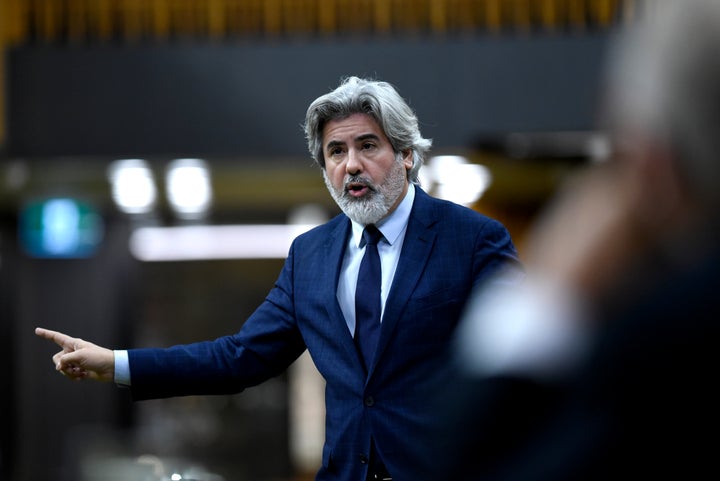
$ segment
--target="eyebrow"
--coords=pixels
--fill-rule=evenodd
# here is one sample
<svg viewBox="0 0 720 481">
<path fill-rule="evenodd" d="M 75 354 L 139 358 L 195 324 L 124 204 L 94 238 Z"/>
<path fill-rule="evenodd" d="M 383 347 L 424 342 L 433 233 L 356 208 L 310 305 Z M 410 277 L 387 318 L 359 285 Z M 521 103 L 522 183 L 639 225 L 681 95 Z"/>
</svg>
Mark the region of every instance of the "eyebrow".
<svg viewBox="0 0 720 481">
<path fill-rule="evenodd" d="M 371 140 L 380 140 L 379 136 L 373 133 L 367 133 L 356 137 L 355 141 L 357 142 L 366 140 L 370 139 Z"/>
<path fill-rule="evenodd" d="M 380 140 L 380 137 L 376 134 L 370 133 L 360 135 L 353 140 L 356 142 L 361 142 L 365 140 Z M 337 146 L 341 146 L 345 145 L 345 142 L 341 141 L 334 140 L 329 142 L 325 147 L 325 149 L 329 149 Z"/>
<path fill-rule="evenodd" d="M 345 142 L 337 141 L 330 141 L 325 147 L 325 149 L 330 149 L 337 146 L 341 146 L 345 145 Z"/>
</svg>

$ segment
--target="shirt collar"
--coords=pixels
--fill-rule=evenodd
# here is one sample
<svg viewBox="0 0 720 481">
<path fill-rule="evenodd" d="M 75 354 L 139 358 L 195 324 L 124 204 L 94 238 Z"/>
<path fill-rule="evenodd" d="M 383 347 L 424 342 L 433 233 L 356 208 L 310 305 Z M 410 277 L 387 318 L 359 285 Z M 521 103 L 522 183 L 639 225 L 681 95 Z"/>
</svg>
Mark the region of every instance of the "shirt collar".
<svg viewBox="0 0 720 481">
<path fill-rule="evenodd" d="M 415 190 L 414 185 L 410 182 L 406 195 L 394 211 L 388 216 L 380 221 L 376 226 L 383 235 L 386 241 L 391 245 L 395 242 L 407 226 L 415 195 Z M 364 226 L 354 221 L 351 221 L 353 242 L 355 246 L 359 246 L 362 238 L 362 234 L 364 230 Z"/>
</svg>

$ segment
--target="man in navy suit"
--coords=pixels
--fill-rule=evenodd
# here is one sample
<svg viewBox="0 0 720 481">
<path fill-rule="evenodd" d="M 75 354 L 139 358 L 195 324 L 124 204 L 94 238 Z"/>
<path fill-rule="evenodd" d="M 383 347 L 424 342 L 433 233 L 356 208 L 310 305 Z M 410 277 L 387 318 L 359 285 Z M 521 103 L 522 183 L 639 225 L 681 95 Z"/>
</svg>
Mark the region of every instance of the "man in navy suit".
<svg viewBox="0 0 720 481">
<path fill-rule="evenodd" d="M 421 136 L 416 115 L 390 84 L 350 77 L 335 90 L 315 100 L 308 108 L 305 127 L 309 150 L 321 168 L 327 187 L 344 213 L 295 239 L 275 287 L 237 333 L 210 341 L 167 348 L 113 351 L 55 332 L 38 328 L 37 334 L 63 347 L 53 358 L 58 371 L 73 379 L 91 378 L 129 385 L 135 400 L 187 395 L 236 393 L 278 375 L 307 349 L 326 382 L 326 438 L 318 480 L 354 481 L 388 479 L 407 481 L 417 480 L 432 459 L 426 455 L 427 440 L 435 433 L 437 418 L 428 401 L 435 396 L 439 381 L 447 377 L 450 340 L 472 289 L 507 267 L 522 276 L 517 255 L 509 234 L 501 224 L 470 209 L 430 197 L 418 185 L 418 171 L 432 142 Z M 366 249 L 362 234 L 367 225 L 379 229 L 380 298 L 377 338 L 364 359 L 356 346 L 356 285 Z"/>
</svg>

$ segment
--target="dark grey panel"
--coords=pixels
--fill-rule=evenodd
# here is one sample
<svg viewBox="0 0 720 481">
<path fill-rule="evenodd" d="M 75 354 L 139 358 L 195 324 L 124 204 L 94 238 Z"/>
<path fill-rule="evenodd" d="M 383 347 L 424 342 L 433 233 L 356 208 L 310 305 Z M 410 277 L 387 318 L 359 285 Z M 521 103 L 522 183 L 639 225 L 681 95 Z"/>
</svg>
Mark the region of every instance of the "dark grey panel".
<svg viewBox="0 0 720 481">
<path fill-rule="evenodd" d="M 380 78 L 394 83 L 419 114 L 424 135 L 434 139 L 436 148 L 466 146 L 479 134 L 515 131 L 588 129 L 594 127 L 606 36 L 601 34 L 559 35 L 496 36 L 449 39 L 416 38 L 293 40 L 266 42 L 245 41 L 232 44 L 171 44 L 160 46 L 22 47 L 8 52 L 8 152 L 20 156 L 83 155 L 306 155 L 301 126 L 308 103 L 337 85 L 340 77 L 353 74 Z"/>
</svg>

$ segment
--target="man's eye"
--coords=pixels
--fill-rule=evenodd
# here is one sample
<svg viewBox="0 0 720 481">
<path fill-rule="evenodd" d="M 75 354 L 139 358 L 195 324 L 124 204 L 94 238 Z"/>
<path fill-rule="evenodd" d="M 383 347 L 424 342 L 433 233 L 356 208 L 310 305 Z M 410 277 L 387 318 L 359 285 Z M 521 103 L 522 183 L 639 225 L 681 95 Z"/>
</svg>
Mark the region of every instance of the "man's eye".
<svg viewBox="0 0 720 481">
<path fill-rule="evenodd" d="M 366 150 L 374 147 L 374 144 L 370 142 L 368 142 L 363 144 L 362 148 Z"/>
</svg>

